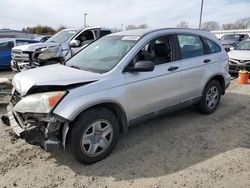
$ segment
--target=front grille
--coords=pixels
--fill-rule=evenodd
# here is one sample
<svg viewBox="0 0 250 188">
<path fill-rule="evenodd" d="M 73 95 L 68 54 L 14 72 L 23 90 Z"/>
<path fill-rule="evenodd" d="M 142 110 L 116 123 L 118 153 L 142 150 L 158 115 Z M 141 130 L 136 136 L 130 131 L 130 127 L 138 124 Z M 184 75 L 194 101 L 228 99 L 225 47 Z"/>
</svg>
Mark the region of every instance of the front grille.
<svg viewBox="0 0 250 188">
<path fill-rule="evenodd" d="M 15 50 L 13 49 L 11 53 L 12 60 L 15 62 L 26 63 L 26 62 L 28 63 L 31 59 L 31 54 L 33 53 L 27 52 L 23 52 L 20 50 Z"/>
</svg>

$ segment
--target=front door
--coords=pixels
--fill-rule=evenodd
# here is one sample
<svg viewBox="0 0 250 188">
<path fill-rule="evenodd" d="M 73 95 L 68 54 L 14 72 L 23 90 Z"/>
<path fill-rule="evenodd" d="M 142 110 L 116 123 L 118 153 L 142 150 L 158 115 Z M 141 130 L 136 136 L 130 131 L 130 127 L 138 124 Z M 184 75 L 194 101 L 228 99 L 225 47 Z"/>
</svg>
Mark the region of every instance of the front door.
<svg viewBox="0 0 250 188">
<path fill-rule="evenodd" d="M 14 42 L 12 41 L 7 41 L 9 42 L 4 42 L 0 43 L 0 67 L 10 67 L 11 57 L 11 50 L 14 46 Z"/>
<path fill-rule="evenodd" d="M 145 45 L 136 55 L 133 59 L 129 66 L 133 66 L 135 62 L 140 61 L 152 61 L 155 65 L 154 71 L 148 72 L 126 72 L 126 81 L 127 97 L 129 112 L 129 118 L 133 119 L 152 112 L 155 112 L 166 107 L 174 105 L 179 103 L 180 88 L 181 68 L 181 64 L 177 62 L 173 61 L 173 55 L 171 38 L 170 34 L 165 36 L 157 37 Z"/>
</svg>

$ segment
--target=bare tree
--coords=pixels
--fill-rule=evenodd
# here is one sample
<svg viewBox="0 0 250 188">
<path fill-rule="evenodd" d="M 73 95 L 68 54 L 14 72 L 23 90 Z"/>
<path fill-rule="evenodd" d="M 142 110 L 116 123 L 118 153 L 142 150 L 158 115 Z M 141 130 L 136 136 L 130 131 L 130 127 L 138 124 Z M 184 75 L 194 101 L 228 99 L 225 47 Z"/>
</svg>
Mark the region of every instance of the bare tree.
<svg viewBox="0 0 250 188">
<path fill-rule="evenodd" d="M 207 31 L 213 31 L 221 29 L 220 28 L 219 24 L 217 22 L 213 21 L 210 21 L 202 23 L 202 25 L 201 29 Z"/>
<path fill-rule="evenodd" d="M 126 30 L 130 30 L 139 29 L 144 29 L 148 28 L 148 25 L 146 24 L 141 24 L 137 26 L 135 25 L 129 24 L 131 25 L 127 25 L 126 28 Z"/>
<path fill-rule="evenodd" d="M 185 21 L 181 21 L 180 23 L 175 26 L 178 28 L 188 28 L 189 27 L 189 23 Z"/>
<path fill-rule="evenodd" d="M 235 23 L 231 23 L 223 24 L 222 28 L 225 30 L 241 29 L 247 29 L 250 24 L 250 17 L 248 17 L 246 18 L 238 19 Z"/>
</svg>

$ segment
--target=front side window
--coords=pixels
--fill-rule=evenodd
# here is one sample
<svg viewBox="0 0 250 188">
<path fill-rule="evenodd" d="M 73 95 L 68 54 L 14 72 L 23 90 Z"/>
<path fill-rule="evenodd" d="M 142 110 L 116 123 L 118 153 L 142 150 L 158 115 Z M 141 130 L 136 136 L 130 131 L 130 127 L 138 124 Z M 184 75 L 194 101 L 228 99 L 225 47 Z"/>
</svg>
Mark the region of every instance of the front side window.
<svg viewBox="0 0 250 188">
<path fill-rule="evenodd" d="M 207 45 L 209 49 L 208 48 L 210 54 L 211 53 L 216 53 L 221 51 L 221 49 L 219 45 L 218 45 L 214 42 L 208 39 L 204 39 L 207 44 Z"/>
<path fill-rule="evenodd" d="M 204 50 L 204 46 L 199 36 L 184 34 L 179 34 L 178 37 L 179 44 L 181 52 L 182 59 L 192 58 L 204 55 L 205 54 Z"/>
<path fill-rule="evenodd" d="M 250 41 L 246 41 L 242 43 L 235 49 L 240 50 L 250 50 Z"/>
<path fill-rule="evenodd" d="M 142 48 L 133 59 L 133 64 L 134 64 L 139 61 L 151 61 L 156 65 L 167 63 L 172 61 L 172 52 L 170 42 L 170 36 L 163 36 L 152 40 L 149 42 L 144 46 Z"/>
<path fill-rule="evenodd" d="M 86 44 L 88 44 L 94 40 L 94 35 L 92 31 L 90 30 L 86 30 L 88 31 L 85 31 L 78 36 L 77 35 L 76 40 L 80 41 L 80 46 L 82 46 Z"/>
<path fill-rule="evenodd" d="M 8 41 L 10 42 L 6 42 L 0 43 L 0 51 L 10 51 L 14 46 L 14 42 L 12 41 Z"/>
<path fill-rule="evenodd" d="M 135 44 L 139 38 L 138 36 L 119 36 L 112 35 L 114 36 L 107 36 L 100 39 L 94 42 L 85 48 L 76 55 L 72 57 L 69 61 L 67 61 L 66 65 L 72 67 L 77 68 L 88 71 L 100 73 L 104 73 L 109 71 L 115 67 L 119 62 L 126 54 Z"/>
</svg>

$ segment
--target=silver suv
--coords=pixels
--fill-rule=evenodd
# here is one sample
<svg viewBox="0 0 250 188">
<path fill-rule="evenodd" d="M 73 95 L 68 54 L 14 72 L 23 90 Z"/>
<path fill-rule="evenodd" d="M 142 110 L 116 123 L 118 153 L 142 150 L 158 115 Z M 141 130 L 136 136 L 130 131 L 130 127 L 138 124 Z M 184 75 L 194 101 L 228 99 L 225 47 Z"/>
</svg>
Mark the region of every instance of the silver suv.
<svg viewBox="0 0 250 188">
<path fill-rule="evenodd" d="M 24 138 L 28 143 L 41 145 L 46 151 L 64 147 L 69 144 L 76 159 L 80 162 L 86 164 L 94 163 L 108 156 L 116 144 L 120 133 L 126 133 L 130 126 L 139 123 L 157 115 L 193 105 L 201 112 L 207 114 L 213 113 L 217 108 L 221 98 L 230 83 L 230 77 L 228 73 L 228 56 L 214 35 L 203 31 L 187 29 L 160 29 L 156 30 L 143 30 L 127 31 L 108 35 L 96 41 L 85 48 L 79 53 L 67 61 L 65 65 L 57 64 L 26 71 L 16 75 L 13 80 L 13 89 L 11 101 L 8 107 L 8 112 L 10 123 L 17 137 Z"/>
</svg>

